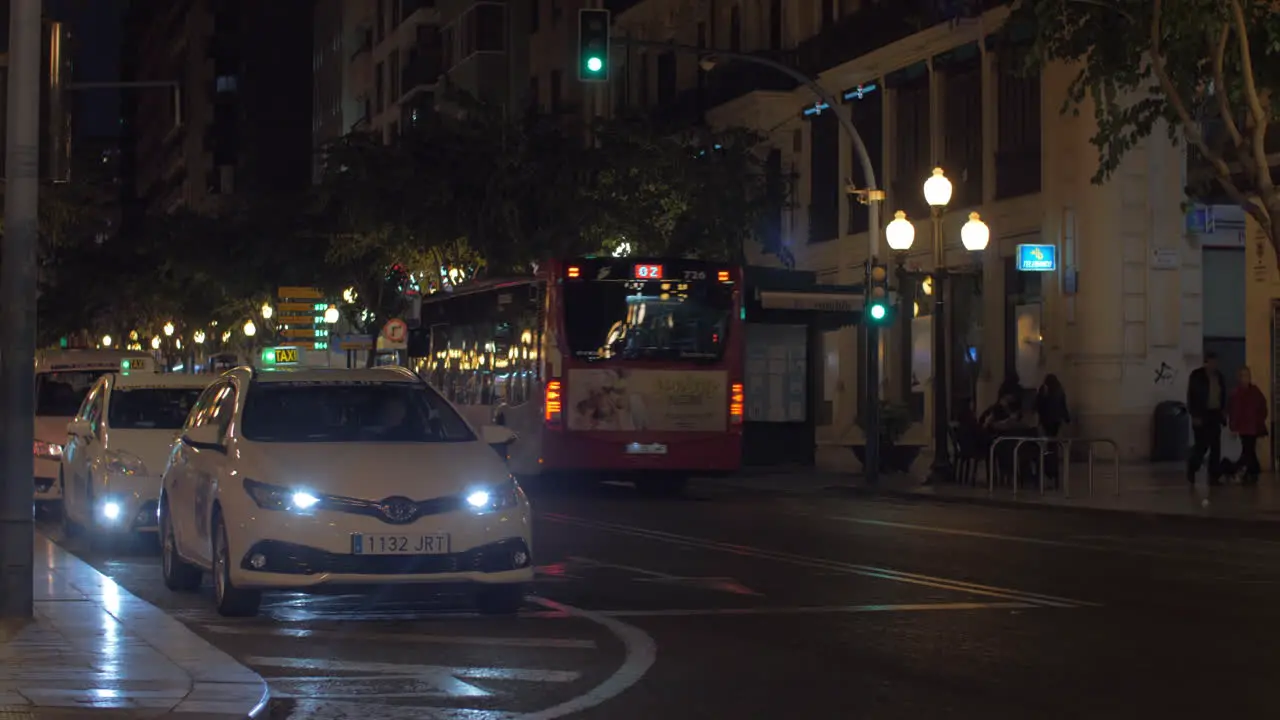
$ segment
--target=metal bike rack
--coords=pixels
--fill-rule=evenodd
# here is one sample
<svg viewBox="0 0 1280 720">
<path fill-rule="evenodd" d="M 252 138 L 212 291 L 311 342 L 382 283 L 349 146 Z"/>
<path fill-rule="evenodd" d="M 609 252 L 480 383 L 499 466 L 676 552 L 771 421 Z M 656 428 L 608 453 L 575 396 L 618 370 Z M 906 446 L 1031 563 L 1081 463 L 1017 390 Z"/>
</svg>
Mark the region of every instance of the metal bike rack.
<svg viewBox="0 0 1280 720">
<path fill-rule="evenodd" d="M 1107 438 L 1097 438 L 1077 441 L 1087 443 L 1088 447 L 1087 461 L 1088 465 L 1088 476 L 1090 495 L 1092 491 L 1094 470 L 1094 450 L 1097 445 L 1104 445 L 1110 448 L 1112 456 L 1111 460 L 1114 477 L 1114 488 L 1113 493 L 1117 496 L 1121 494 L 1121 475 L 1119 467 L 1119 459 L 1118 446 L 1116 442 Z"/>
<path fill-rule="evenodd" d="M 1111 449 L 1111 460 L 1114 477 L 1114 495 L 1121 494 L 1121 476 L 1119 468 L 1118 444 L 1109 438 L 1089 438 L 1081 439 L 1022 436 L 1006 436 L 997 438 L 991 443 L 987 466 L 989 494 L 995 492 L 997 447 L 1004 442 L 1014 442 L 1013 459 L 1012 493 L 1016 495 L 1019 491 L 1019 480 L 1020 468 L 1019 455 L 1022 446 L 1029 442 L 1040 443 L 1040 493 L 1045 495 L 1046 489 L 1045 461 L 1051 446 L 1057 446 L 1061 451 L 1063 498 L 1071 498 L 1070 477 L 1070 455 L 1072 447 L 1076 444 L 1085 444 L 1088 449 L 1087 456 L 1087 494 L 1092 497 L 1094 481 L 1095 449 L 1098 445 L 1105 445 Z"/>
<path fill-rule="evenodd" d="M 1020 439 L 1014 446 L 1013 489 L 1014 494 L 1017 494 L 1019 487 L 1019 475 L 1020 469 L 1019 454 L 1022 446 L 1028 442 L 1035 442 L 1039 444 L 1040 454 L 1040 481 L 1039 486 L 1040 494 L 1044 495 L 1046 491 L 1045 483 L 1047 476 L 1045 469 L 1045 461 L 1051 446 L 1056 446 L 1061 449 L 1063 455 L 1059 457 L 1059 463 L 1065 467 L 1063 474 L 1063 481 L 1064 497 L 1070 497 L 1069 488 L 1070 451 L 1073 439 L 1040 437 Z M 1061 458 L 1065 457 L 1065 461 Z"/>
</svg>

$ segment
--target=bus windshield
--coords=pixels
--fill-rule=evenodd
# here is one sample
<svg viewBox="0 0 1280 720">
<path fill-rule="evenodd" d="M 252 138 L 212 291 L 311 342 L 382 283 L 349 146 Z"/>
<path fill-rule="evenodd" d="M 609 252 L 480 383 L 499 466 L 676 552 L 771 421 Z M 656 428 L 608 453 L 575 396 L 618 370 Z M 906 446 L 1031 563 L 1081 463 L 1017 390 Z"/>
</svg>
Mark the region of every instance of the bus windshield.
<svg viewBox="0 0 1280 720">
<path fill-rule="evenodd" d="M 732 286 L 715 282 L 648 281 L 634 280 L 585 280 L 564 284 L 564 311 L 567 339 L 573 356 L 585 360 L 680 360 L 715 361 L 723 357 L 733 306 Z"/>
</svg>

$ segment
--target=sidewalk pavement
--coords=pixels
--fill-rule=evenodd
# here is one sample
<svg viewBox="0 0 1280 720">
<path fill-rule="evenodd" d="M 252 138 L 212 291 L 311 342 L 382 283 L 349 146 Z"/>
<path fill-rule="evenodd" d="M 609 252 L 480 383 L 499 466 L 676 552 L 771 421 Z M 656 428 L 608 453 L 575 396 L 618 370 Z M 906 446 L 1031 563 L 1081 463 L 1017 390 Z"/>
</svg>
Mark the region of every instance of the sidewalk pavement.
<svg viewBox="0 0 1280 720">
<path fill-rule="evenodd" d="M 835 492 L 858 495 L 874 495 L 921 500 L 1092 512 L 1112 512 L 1236 523 L 1264 523 L 1280 529 L 1280 481 L 1273 474 L 1264 474 L 1258 486 L 1246 487 L 1234 484 L 1209 489 L 1202 474 L 1194 488 L 1188 485 L 1182 464 L 1148 464 L 1120 465 L 1120 494 L 1115 493 L 1115 479 L 1110 465 L 1101 462 L 1097 468 L 1092 493 L 1087 492 L 1087 466 L 1073 463 L 1070 472 L 1070 498 L 1055 490 L 1041 494 L 1038 488 L 1014 492 L 1007 486 L 990 491 L 980 472 L 976 486 L 926 485 L 918 474 L 881 476 L 876 487 L 867 486 L 861 473 L 825 471 L 813 468 L 746 469 L 733 477 L 699 480 L 718 485 L 765 492 L 814 493 Z M 928 468 L 923 457 L 916 467 Z"/>
<path fill-rule="evenodd" d="M 37 532 L 35 539 L 35 618 L 30 621 L 0 621 L 0 717 L 24 720 L 115 720 L 170 717 L 176 720 L 242 720 L 263 714 L 269 694 L 262 678 L 210 644 L 159 609 L 135 597 L 108 578 Z"/>
</svg>

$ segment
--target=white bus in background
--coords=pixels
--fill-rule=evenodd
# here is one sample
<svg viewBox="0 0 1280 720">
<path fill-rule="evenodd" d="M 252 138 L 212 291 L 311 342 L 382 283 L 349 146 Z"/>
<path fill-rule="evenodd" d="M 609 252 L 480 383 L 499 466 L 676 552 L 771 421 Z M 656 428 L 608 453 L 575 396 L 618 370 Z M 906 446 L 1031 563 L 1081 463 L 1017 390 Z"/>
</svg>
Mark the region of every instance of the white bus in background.
<svg viewBox="0 0 1280 720">
<path fill-rule="evenodd" d="M 51 350 L 37 352 L 35 372 L 34 498 L 37 503 L 54 503 L 61 500 L 61 490 L 57 482 L 62 453 L 67 434 L 67 426 L 76 415 L 89 391 L 103 374 L 117 372 L 159 372 L 158 365 L 149 353 L 133 351 L 95 350 Z"/>
</svg>

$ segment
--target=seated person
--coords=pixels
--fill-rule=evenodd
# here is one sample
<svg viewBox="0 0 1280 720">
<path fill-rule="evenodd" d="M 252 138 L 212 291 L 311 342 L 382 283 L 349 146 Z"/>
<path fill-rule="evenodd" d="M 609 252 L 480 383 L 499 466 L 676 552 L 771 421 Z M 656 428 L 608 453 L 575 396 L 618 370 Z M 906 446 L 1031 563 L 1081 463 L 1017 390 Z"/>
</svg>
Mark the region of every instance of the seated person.
<svg viewBox="0 0 1280 720">
<path fill-rule="evenodd" d="M 1023 421 L 1019 399 L 1011 393 L 1005 392 L 998 401 L 985 411 L 979 421 L 983 428 L 993 433 L 997 433 L 1020 426 Z"/>
</svg>

